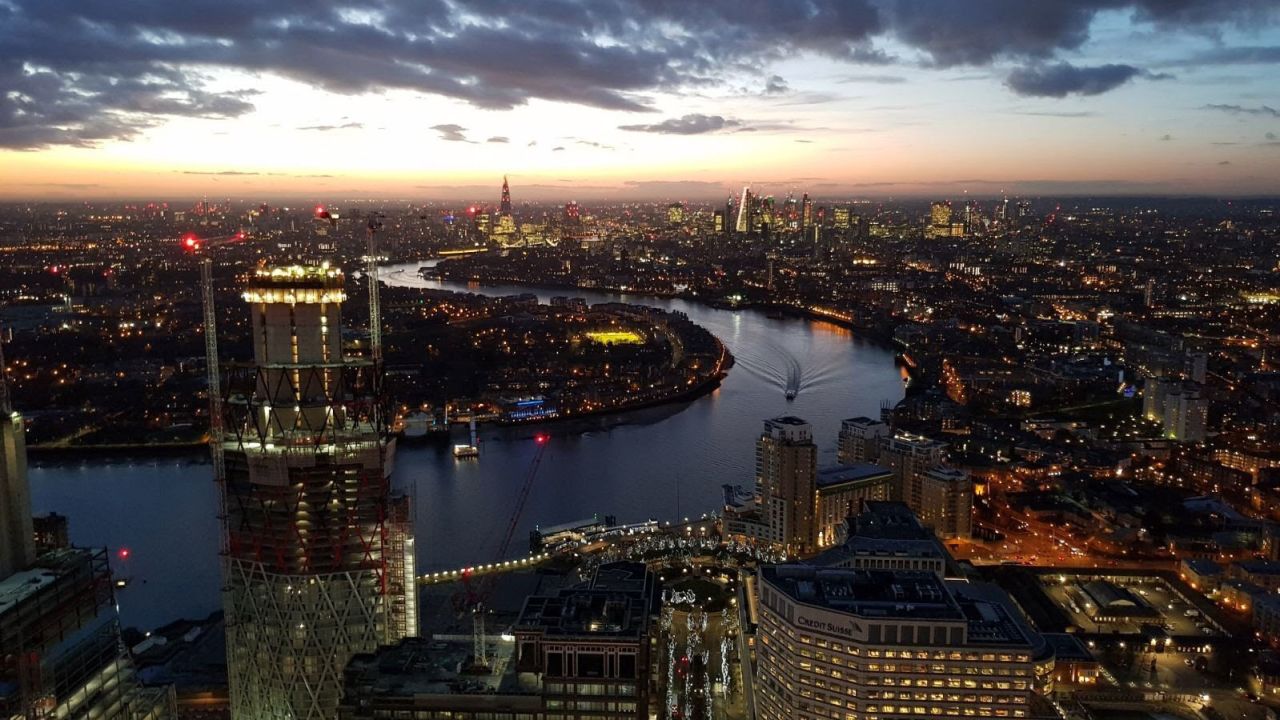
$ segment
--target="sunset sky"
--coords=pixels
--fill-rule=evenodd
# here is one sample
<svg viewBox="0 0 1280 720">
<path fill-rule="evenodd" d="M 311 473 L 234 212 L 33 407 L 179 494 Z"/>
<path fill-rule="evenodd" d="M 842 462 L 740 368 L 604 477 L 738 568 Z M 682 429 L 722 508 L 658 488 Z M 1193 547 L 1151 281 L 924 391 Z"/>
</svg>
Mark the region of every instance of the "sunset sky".
<svg viewBox="0 0 1280 720">
<path fill-rule="evenodd" d="M 1280 195 L 1280 4 L 1272 0 L 970 0 L 777 0 L 531 0 L 332 2 L 325 0 L 0 0 L 0 198 L 371 197 L 484 200 L 508 174 L 517 199 L 718 198 L 741 185 L 830 196 L 1045 194 Z"/>
</svg>

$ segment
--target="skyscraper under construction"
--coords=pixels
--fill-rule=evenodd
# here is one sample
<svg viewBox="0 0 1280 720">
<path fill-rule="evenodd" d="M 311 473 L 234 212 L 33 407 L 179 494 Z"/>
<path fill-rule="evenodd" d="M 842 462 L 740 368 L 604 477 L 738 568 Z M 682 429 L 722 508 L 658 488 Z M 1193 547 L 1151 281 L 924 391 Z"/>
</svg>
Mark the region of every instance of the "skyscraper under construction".
<svg viewBox="0 0 1280 720">
<path fill-rule="evenodd" d="M 254 363 L 229 368 L 214 395 L 214 458 L 222 491 L 224 526 L 224 601 L 232 716 L 250 720 L 335 718 L 344 667 L 351 656 L 416 633 L 411 517 L 407 498 L 393 494 L 390 481 L 395 446 L 390 434 L 379 352 L 360 358 L 343 353 L 341 310 L 345 295 L 343 273 L 326 264 L 257 268 L 242 295 L 251 308 Z"/>
</svg>

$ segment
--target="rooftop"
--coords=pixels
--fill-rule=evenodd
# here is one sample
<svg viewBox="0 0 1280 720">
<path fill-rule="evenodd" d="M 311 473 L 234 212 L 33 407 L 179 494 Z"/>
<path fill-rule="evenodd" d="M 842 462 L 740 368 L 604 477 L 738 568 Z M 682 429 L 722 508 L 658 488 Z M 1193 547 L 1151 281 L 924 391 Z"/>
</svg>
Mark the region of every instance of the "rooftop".
<svg viewBox="0 0 1280 720">
<path fill-rule="evenodd" d="M 413 695 L 486 694 L 526 694 L 530 692 L 519 684 L 513 659 L 515 643 L 489 640 L 489 651 L 495 655 L 489 672 L 462 672 L 470 663 L 473 649 L 470 643 L 441 641 L 433 639 L 410 637 L 396 644 L 379 648 L 377 652 L 356 655 L 349 661 L 346 671 L 346 684 L 349 690 L 357 688 L 375 695 L 398 696 Z"/>
<path fill-rule="evenodd" d="M 527 598 L 514 627 L 516 631 L 542 631 L 545 635 L 639 638 L 647 631 L 650 616 L 655 613 L 657 605 L 656 582 L 643 563 L 618 562 L 599 566 L 589 583 L 564 589 L 553 595 L 535 595 Z"/>
<path fill-rule="evenodd" d="M 939 577 L 932 572 L 818 568 L 810 565 L 789 564 L 763 567 L 760 572 L 761 578 L 798 602 L 869 618 L 931 619 L 959 621 L 965 619 L 959 607 Z"/>
<path fill-rule="evenodd" d="M 858 463 L 860 464 L 840 465 L 819 469 L 816 478 L 816 484 L 818 488 L 829 488 L 835 486 L 864 482 L 870 480 L 879 480 L 892 477 L 891 471 L 883 466 L 867 463 Z"/>
</svg>

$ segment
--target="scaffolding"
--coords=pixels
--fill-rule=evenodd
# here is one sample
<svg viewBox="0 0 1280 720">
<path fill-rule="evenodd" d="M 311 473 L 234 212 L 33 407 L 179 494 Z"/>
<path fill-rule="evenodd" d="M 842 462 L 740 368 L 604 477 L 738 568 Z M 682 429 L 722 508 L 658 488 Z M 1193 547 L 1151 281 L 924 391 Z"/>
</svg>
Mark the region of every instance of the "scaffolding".
<svg viewBox="0 0 1280 720">
<path fill-rule="evenodd" d="M 140 688 L 132 662 L 122 644 L 106 551 L 64 548 L 43 554 L 33 567 L 0 581 L 0 716 L 8 718 L 56 718 L 69 720 L 79 718 L 123 718 L 130 720 L 167 717 L 173 713 L 172 688 Z"/>
</svg>

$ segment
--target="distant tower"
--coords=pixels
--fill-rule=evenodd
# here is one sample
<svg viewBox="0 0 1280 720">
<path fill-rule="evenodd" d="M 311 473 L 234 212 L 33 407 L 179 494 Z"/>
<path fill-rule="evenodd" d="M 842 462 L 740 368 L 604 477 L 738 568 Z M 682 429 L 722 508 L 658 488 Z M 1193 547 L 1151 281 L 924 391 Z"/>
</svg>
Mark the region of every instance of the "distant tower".
<svg viewBox="0 0 1280 720">
<path fill-rule="evenodd" d="M 505 175 L 501 191 L 500 214 L 505 215 L 512 215 L 512 205 L 508 181 Z"/>
<path fill-rule="evenodd" d="M 228 673 L 233 717 L 302 720 L 335 719 L 345 665 L 354 654 L 368 652 L 415 632 L 411 519 L 405 498 L 392 497 L 389 475 L 395 447 L 389 431 L 381 362 L 377 358 L 347 357 L 343 352 L 341 310 L 345 295 L 343 273 L 325 264 L 259 268 L 251 277 L 243 295 L 251 310 L 254 363 L 230 370 L 225 385 L 225 431 L 213 440 L 221 445 L 224 466 L 220 472 L 224 520 L 223 561 Z"/>
<path fill-rule="evenodd" d="M 26 464 L 25 433 L 22 416 L 14 410 L 9 398 L 2 344 L 0 339 L 0 581 L 28 567 L 35 558 L 34 535 Z"/>
<path fill-rule="evenodd" d="M 801 223 L 801 230 L 807 230 L 813 223 L 813 203 L 808 193 L 804 193 L 802 198 Z"/>
<path fill-rule="evenodd" d="M 753 198 L 749 186 L 743 188 L 738 208 L 738 214 L 736 219 L 735 228 L 736 232 L 741 233 L 745 233 L 750 232 L 752 228 Z"/>
</svg>

